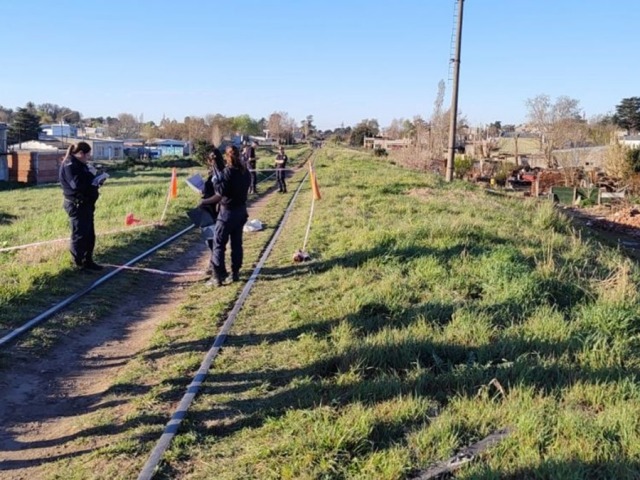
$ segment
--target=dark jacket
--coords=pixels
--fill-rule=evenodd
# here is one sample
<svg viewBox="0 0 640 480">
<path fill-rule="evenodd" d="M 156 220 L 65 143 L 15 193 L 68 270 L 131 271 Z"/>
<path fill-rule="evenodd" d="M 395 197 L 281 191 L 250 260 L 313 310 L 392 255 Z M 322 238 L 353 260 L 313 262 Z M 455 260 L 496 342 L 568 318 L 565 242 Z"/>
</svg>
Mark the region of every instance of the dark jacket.
<svg viewBox="0 0 640 480">
<path fill-rule="evenodd" d="M 210 174 L 205 181 L 204 186 L 202 197 L 204 199 L 212 197 L 216 194 L 220 194 L 220 181 L 222 177 L 221 172 L 220 172 L 214 168 L 210 173 Z M 218 214 L 218 204 L 211 204 L 200 207 L 210 213 L 213 219 L 215 220 Z"/>
<path fill-rule="evenodd" d="M 99 196 L 98 186 L 92 184 L 95 177 L 87 165 L 76 158 L 75 156 L 71 155 L 62 162 L 59 172 L 59 178 L 65 199 L 69 200 L 76 203 L 95 203 Z"/>
<path fill-rule="evenodd" d="M 222 173 L 219 185 L 219 193 L 222 197 L 220 203 L 221 211 L 226 210 L 233 210 L 242 207 L 246 208 L 246 204 L 248 195 L 248 191 L 251 180 L 248 170 L 244 169 L 226 167 Z"/>
<path fill-rule="evenodd" d="M 288 157 L 287 155 L 282 153 L 278 153 L 275 159 L 276 160 L 275 167 L 277 170 L 285 169 L 288 161 Z"/>
</svg>

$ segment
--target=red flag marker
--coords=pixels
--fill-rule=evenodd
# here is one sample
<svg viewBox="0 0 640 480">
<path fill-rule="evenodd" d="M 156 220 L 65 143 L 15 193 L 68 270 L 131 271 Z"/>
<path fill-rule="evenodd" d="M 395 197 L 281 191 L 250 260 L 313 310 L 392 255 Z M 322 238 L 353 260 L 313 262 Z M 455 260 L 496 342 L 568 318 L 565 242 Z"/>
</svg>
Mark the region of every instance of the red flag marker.
<svg viewBox="0 0 640 480">
<path fill-rule="evenodd" d="M 128 226 L 141 222 L 141 220 L 135 218 L 133 213 L 128 213 L 125 217 L 125 225 Z"/>
</svg>

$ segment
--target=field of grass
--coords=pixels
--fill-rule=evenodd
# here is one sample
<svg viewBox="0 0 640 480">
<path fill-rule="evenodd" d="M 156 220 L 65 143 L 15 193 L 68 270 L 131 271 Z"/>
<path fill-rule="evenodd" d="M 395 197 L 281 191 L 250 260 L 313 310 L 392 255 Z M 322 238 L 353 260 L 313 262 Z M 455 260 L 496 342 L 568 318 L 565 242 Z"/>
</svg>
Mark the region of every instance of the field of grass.
<svg viewBox="0 0 640 480">
<path fill-rule="evenodd" d="M 403 479 L 501 428 L 510 428 L 510 436 L 455 473 L 457 479 L 640 478 L 640 388 L 636 380 L 640 365 L 639 268 L 616 251 L 582 239 L 549 203 L 493 196 L 467 183 L 444 184 L 440 178 L 405 170 L 363 153 L 329 148 L 319 150 L 315 165 L 323 197 L 316 205 L 309 243 L 310 263 L 292 264 L 291 255 L 302 245 L 312 196 L 306 184 L 288 223 L 181 430 L 169 449 L 157 478 L 208 479 Z M 106 408 L 87 415 L 85 433 L 73 441 L 86 442 L 88 436 L 111 436 L 108 447 L 49 465 L 49 478 L 135 478 L 201 359 L 239 286 L 215 294 L 202 286 L 190 293 L 190 300 L 155 334 L 153 343 L 115 379 L 106 402 L 128 398 L 127 412 Z M 263 212 L 268 225 L 273 225 L 287 199 L 274 195 Z M 247 236 L 248 257 L 256 259 L 265 239 Z"/>
<path fill-rule="evenodd" d="M 518 155 L 526 155 L 541 154 L 540 143 L 539 139 L 535 138 L 518 138 Z M 515 155 L 515 139 L 511 138 L 501 137 L 498 142 L 498 153 L 500 154 Z"/>
</svg>

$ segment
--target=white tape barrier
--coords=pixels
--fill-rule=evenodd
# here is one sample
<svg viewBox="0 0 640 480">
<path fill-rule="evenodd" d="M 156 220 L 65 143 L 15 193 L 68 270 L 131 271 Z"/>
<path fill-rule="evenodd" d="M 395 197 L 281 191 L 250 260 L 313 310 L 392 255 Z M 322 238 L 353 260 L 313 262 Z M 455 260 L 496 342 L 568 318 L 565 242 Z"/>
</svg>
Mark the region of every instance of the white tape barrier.
<svg viewBox="0 0 640 480">
<path fill-rule="evenodd" d="M 0 252 L 5 252 L 17 250 L 59 242 L 68 241 L 71 239 L 67 237 L 68 238 L 62 238 L 38 242 L 21 245 L 17 246 L 0 248 Z M 128 231 L 135 229 L 144 228 L 161 225 L 160 223 L 155 222 L 151 223 L 128 227 L 127 228 L 108 231 L 106 232 L 98 233 L 97 236 L 113 234 Z"/>
</svg>

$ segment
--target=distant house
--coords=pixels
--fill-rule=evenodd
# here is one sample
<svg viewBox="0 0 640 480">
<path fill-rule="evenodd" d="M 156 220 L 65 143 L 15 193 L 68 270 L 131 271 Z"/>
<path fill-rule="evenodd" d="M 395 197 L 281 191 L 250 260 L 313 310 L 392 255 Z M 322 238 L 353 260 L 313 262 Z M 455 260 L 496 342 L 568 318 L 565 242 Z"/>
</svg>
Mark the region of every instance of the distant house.
<svg viewBox="0 0 640 480">
<path fill-rule="evenodd" d="M 104 137 L 106 133 L 106 129 L 103 127 L 82 127 L 77 129 L 77 135 L 81 137 L 100 138 Z"/>
<path fill-rule="evenodd" d="M 41 135 L 45 137 L 49 136 L 60 137 L 74 137 L 74 138 L 78 136 L 78 127 L 67 124 L 62 123 L 60 124 L 45 124 L 41 125 Z"/>
<path fill-rule="evenodd" d="M 257 144 L 261 146 L 274 146 L 278 145 L 278 141 L 276 138 L 263 136 L 248 136 L 248 138 L 251 142 L 255 142 Z"/>
<path fill-rule="evenodd" d="M 50 153 L 58 152 L 63 153 L 68 147 L 70 143 L 76 143 L 80 141 L 88 143 L 92 149 L 91 151 L 93 160 L 120 160 L 124 158 L 123 143 L 121 140 L 90 139 L 66 138 L 64 139 L 55 137 L 41 137 L 40 139 L 27 141 L 8 146 L 10 151 L 52 152 Z"/>
<path fill-rule="evenodd" d="M 23 141 L 19 143 L 12 144 L 8 146 L 8 151 L 13 152 L 25 151 L 40 152 L 57 153 L 55 152 L 63 153 L 68 146 L 68 143 L 63 143 L 60 139 L 53 137 L 46 137 L 42 136 L 37 140 Z"/>
<path fill-rule="evenodd" d="M 7 150 L 7 133 L 8 127 L 6 123 L 0 123 L 0 180 L 8 180 L 9 176 L 8 171 L 7 156 L 6 158 Z"/>
<path fill-rule="evenodd" d="M 592 170 L 604 168 L 606 150 L 608 150 L 608 146 L 596 146 L 594 147 L 588 147 L 574 148 L 555 150 L 552 153 L 553 158 L 557 161 L 558 166 L 564 168 L 582 168 L 586 170 Z"/>
<path fill-rule="evenodd" d="M 158 139 L 147 142 L 147 146 L 150 150 L 159 152 L 159 157 L 170 156 L 183 156 L 189 154 L 189 143 L 184 141 L 169 139 Z"/>
<path fill-rule="evenodd" d="M 375 149 L 395 150 L 405 148 L 411 145 L 412 143 L 411 139 L 403 139 L 393 140 L 381 137 L 364 137 L 364 148 L 372 149 L 377 150 Z"/>
<path fill-rule="evenodd" d="M 92 148 L 92 156 L 94 160 L 120 160 L 124 159 L 124 142 L 121 140 L 88 138 L 76 141 L 86 141 Z"/>
</svg>

